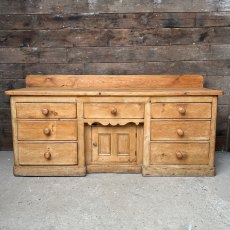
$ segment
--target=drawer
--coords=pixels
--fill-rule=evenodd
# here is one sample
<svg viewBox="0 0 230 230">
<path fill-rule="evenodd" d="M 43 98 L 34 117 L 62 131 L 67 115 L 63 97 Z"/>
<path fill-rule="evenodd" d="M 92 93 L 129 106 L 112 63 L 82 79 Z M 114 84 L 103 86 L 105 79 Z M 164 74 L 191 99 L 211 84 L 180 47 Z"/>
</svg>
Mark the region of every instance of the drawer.
<svg viewBox="0 0 230 230">
<path fill-rule="evenodd" d="M 19 157 L 19 164 L 22 165 L 75 165 L 78 163 L 77 160 L 77 143 L 38 143 L 21 143 L 18 145 Z"/>
<path fill-rule="evenodd" d="M 173 118 L 177 119 L 184 118 L 191 118 L 189 119 L 196 118 L 211 118 L 211 103 L 155 103 L 151 105 L 151 117 L 154 118 L 161 118 L 159 119 L 168 118 Z"/>
<path fill-rule="evenodd" d="M 77 140 L 77 122 L 75 121 L 18 121 L 18 140 Z"/>
<path fill-rule="evenodd" d="M 210 121 L 168 121 L 156 120 L 152 120 L 151 123 L 151 140 L 209 140 L 210 132 Z"/>
<path fill-rule="evenodd" d="M 76 118 L 77 116 L 77 112 L 76 110 L 77 106 L 76 104 L 66 103 L 16 103 L 16 113 L 17 118 L 32 119 L 37 119 L 58 118 Z"/>
<path fill-rule="evenodd" d="M 205 165 L 209 163 L 209 143 L 151 143 L 151 147 L 150 164 L 181 165 L 185 165 L 189 164 L 196 165 Z"/>
<path fill-rule="evenodd" d="M 84 117 L 87 118 L 143 118 L 144 116 L 144 104 L 142 103 L 88 103 L 84 104 Z"/>
</svg>

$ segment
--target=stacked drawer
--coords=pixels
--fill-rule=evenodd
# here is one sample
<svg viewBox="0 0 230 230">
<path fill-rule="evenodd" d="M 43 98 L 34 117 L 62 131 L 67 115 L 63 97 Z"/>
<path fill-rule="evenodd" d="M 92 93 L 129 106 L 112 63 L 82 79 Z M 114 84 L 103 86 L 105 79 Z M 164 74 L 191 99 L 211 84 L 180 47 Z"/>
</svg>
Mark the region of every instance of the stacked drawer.
<svg viewBox="0 0 230 230">
<path fill-rule="evenodd" d="M 170 102 L 161 99 L 157 102 L 151 104 L 151 143 L 150 164 L 155 165 L 207 165 L 209 162 L 209 147 L 211 127 L 211 118 L 212 104 L 208 102 L 201 103 L 191 102 L 185 98 L 183 103 L 183 98 L 178 98 L 178 103 L 175 98 Z"/>
<path fill-rule="evenodd" d="M 16 103 L 17 132 L 18 156 L 19 165 L 75 165 L 78 163 L 77 148 L 77 105 L 73 103 L 44 103 L 34 102 L 32 103 Z"/>
</svg>

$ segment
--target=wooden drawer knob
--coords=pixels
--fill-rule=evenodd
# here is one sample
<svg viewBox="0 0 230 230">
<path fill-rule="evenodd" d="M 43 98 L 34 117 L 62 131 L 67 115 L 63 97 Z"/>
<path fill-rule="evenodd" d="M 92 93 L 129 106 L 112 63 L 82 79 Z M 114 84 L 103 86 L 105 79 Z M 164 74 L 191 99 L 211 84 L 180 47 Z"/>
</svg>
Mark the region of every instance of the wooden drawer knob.
<svg viewBox="0 0 230 230">
<path fill-rule="evenodd" d="M 43 115 L 48 115 L 49 114 L 49 110 L 45 108 L 44 108 L 41 110 Z"/>
<path fill-rule="evenodd" d="M 45 152 L 44 154 L 44 158 L 48 160 L 51 159 L 51 153 L 49 152 Z"/>
<path fill-rule="evenodd" d="M 184 131 L 181 129 L 177 129 L 177 133 L 179 137 L 180 135 L 180 137 L 184 136 Z"/>
<path fill-rule="evenodd" d="M 176 157 L 179 159 L 183 159 L 184 156 L 182 152 L 179 151 L 176 153 Z"/>
<path fill-rule="evenodd" d="M 184 107 L 180 107 L 179 106 L 178 111 L 180 114 L 185 114 L 186 113 L 186 109 Z"/>
<path fill-rule="evenodd" d="M 48 136 L 48 134 L 49 136 L 51 132 L 50 128 L 44 128 L 43 131 L 44 134 Z"/>
<path fill-rule="evenodd" d="M 117 114 L 117 110 L 114 106 L 111 111 L 111 114 L 116 115 Z"/>
<path fill-rule="evenodd" d="M 95 142 L 93 142 L 93 146 L 96 147 L 97 147 L 97 143 Z"/>
</svg>

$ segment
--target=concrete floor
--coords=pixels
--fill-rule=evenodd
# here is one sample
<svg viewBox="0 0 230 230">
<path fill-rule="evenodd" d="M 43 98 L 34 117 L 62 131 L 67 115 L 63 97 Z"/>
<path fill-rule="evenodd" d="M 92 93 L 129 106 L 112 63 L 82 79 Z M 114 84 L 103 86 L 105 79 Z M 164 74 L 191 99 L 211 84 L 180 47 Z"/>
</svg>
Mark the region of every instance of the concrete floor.
<svg viewBox="0 0 230 230">
<path fill-rule="evenodd" d="M 123 229 L 128 230 L 140 229 L 141 230 L 172 230 L 230 230 L 230 153 L 217 153 L 217 177 L 202 177 L 198 178 L 188 177 L 142 177 L 141 175 L 129 174 L 91 174 L 86 177 L 79 178 L 75 177 L 67 178 L 69 177 L 14 177 L 12 174 L 12 152 L 0 152 L 0 230 L 48 230 L 63 229 L 70 230 L 74 229 L 101 230 Z"/>
</svg>

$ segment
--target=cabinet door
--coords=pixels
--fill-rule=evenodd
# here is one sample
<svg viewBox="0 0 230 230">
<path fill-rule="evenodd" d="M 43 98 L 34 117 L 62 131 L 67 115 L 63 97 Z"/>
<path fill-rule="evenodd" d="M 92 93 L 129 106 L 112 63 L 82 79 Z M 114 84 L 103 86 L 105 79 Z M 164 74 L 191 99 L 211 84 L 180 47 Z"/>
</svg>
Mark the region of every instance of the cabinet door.
<svg viewBox="0 0 230 230">
<path fill-rule="evenodd" d="M 136 126 L 124 126 L 108 127 L 98 126 L 96 127 L 92 127 L 92 162 L 104 163 L 136 163 Z"/>
</svg>

